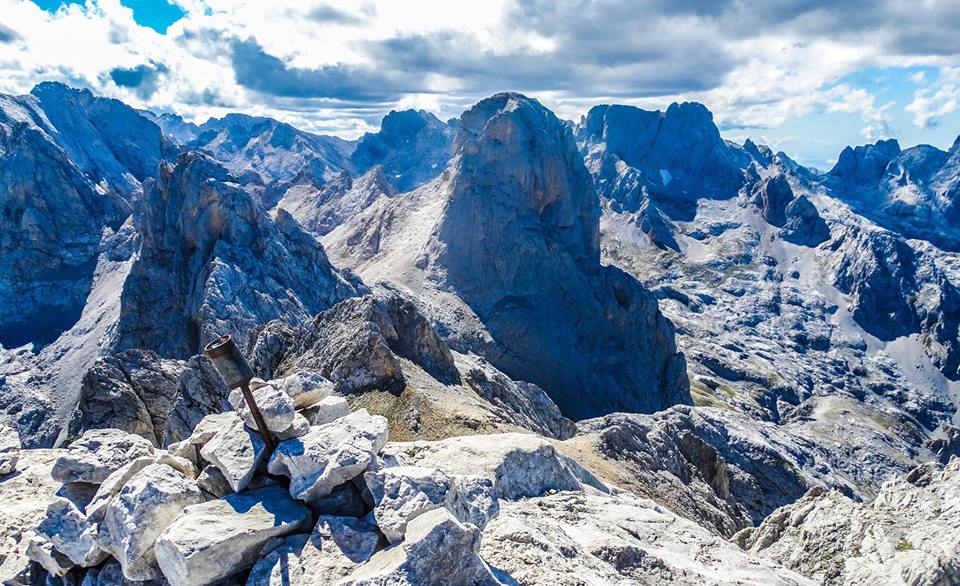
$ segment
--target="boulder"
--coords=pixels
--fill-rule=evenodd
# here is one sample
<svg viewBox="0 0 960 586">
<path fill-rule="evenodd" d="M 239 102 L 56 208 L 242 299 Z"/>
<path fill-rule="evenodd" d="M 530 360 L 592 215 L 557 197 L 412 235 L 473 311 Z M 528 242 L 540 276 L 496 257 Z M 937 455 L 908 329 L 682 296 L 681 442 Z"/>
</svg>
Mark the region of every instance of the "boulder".
<svg viewBox="0 0 960 586">
<path fill-rule="evenodd" d="M 387 441 L 388 429 L 386 418 L 379 416 L 372 416 L 365 410 L 360 410 L 326 425 L 312 427 L 307 435 L 280 443 L 270 461 L 268 468 L 271 473 L 287 475 L 291 480 L 290 494 L 305 502 L 328 495 L 336 486 L 361 474 Z"/>
<path fill-rule="evenodd" d="M 304 370 L 299 371 L 272 383 L 280 386 L 284 392 L 292 398 L 296 407 L 300 409 L 311 407 L 330 396 L 334 389 L 333 383 L 318 373 Z"/>
<path fill-rule="evenodd" d="M 264 441 L 260 434 L 245 426 L 243 421 L 233 412 L 231 417 L 227 417 L 228 425 L 216 433 L 203 447 L 200 451 L 202 457 L 220 470 L 234 492 L 240 491 L 247 487 L 266 455 L 266 449 Z"/>
<path fill-rule="evenodd" d="M 262 382 L 258 386 L 251 385 L 252 393 L 266 425 L 269 430 L 275 433 L 283 432 L 290 427 L 293 422 L 295 411 L 294 400 L 285 392 L 279 388 Z M 230 402 L 236 412 L 241 416 L 248 427 L 258 431 L 256 422 L 252 413 L 247 406 L 246 402 L 240 389 L 234 389 L 230 394 Z"/>
<path fill-rule="evenodd" d="M 123 574 L 120 564 L 112 560 L 98 568 L 92 568 L 88 570 L 81 583 L 80 586 L 166 586 L 166 582 L 162 579 L 145 581 L 132 581 L 127 579 Z"/>
<path fill-rule="evenodd" d="M 55 462 L 52 471 L 53 478 L 63 483 L 82 482 L 98 484 L 106 480 L 109 475 L 139 457 L 153 455 L 154 448 L 150 441 L 142 437 L 114 429 L 95 429 L 87 431 L 69 447 L 68 452 Z"/>
<path fill-rule="evenodd" d="M 212 465 L 208 465 L 201 473 L 197 479 L 197 483 L 200 489 L 216 498 L 221 498 L 233 492 L 228 480 L 218 468 Z"/>
<path fill-rule="evenodd" d="M 461 494 L 459 478 L 455 478 L 441 470 L 416 466 L 399 466 L 365 473 L 364 480 L 375 504 L 371 515 L 377 526 L 392 545 L 402 541 L 409 522 L 421 515 L 438 508 L 446 508 L 463 522 L 470 522 L 482 529 L 488 520 L 496 515 L 498 508 L 497 498 L 493 495 L 493 484 L 489 479 L 477 478 L 464 479 L 463 485 L 466 490 Z"/>
<path fill-rule="evenodd" d="M 479 586 L 501 584 L 478 554 L 482 535 L 476 527 L 460 523 L 450 512 L 442 507 L 423 514 L 410 522 L 404 542 L 376 554 L 366 563 L 358 568 L 338 584 L 342 586 L 404 585 L 441 584 L 457 583 Z"/>
<path fill-rule="evenodd" d="M 310 514 L 308 509 L 290 498 L 284 489 L 278 486 L 269 486 L 257 490 L 229 495 L 224 498 L 188 507 L 158 538 L 155 549 L 157 560 L 167 580 L 174 586 L 198 586 L 210 584 L 249 568 L 254 564 L 261 549 L 269 539 L 289 534 L 309 526 Z"/>
<path fill-rule="evenodd" d="M 311 426 L 310 421 L 304 416 L 299 413 L 296 413 L 292 423 L 287 429 L 276 434 L 278 440 L 283 441 L 305 435 L 309 430 Z"/>
<path fill-rule="evenodd" d="M 27 538 L 28 543 L 26 553 L 29 558 L 40 565 L 45 570 L 54 576 L 63 576 L 76 566 L 69 558 L 55 549 L 52 543 L 35 534 L 31 534 Z"/>
<path fill-rule="evenodd" d="M 152 456 L 145 456 L 138 458 L 111 474 L 98 488 L 85 507 L 85 514 L 90 523 L 99 523 L 102 519 L 107 507 L 116 495 L 134 475 L 151 464 L 165 464 L 192 479 L 197 476 L 196 470 L 190 461 L 170 454 L 164 451 L 158 451 Z"/>
<path fill-rule="evenodd" d="M 260 560 L 251 572 L 246 586 L 323 586 L 335 584 L 374 555 L 382 539 L 376 527 L 356 518 L 346 517 L 321 516 L 311 535 L 297 535 L 290 537 Z"/>
<path fill-rule="evenodd" d="M 320 401 L 305 412 L 306 415 L 312 425 L 325 425 L 351 413 L 350 407 L 346 399 L 340 396 L 330 396 Z"/>
<path fill-rule="evenodd" d="M 203 496 L 195 482 L 166 464 L 151 464 L 134 475 L 109 504 L 99 528 L 99 539 L 104 549 L 111 553 L 121 564 L 124 576 L 131 580 L 147 580 L 161 577 L 154 551 L 154 544 L 158 536 L 187 506 L 203 502 Z"/>
<path fill-rule="evenodd" d="M 73 564 L 84 567 L 89 567 L 97 565 L 107 557 L 107 553 L 101 548 L 97 540 L 97 527 L 87 519 L 85 515 L 69 500 L 58 496 L 47 508 L 45 517 L 36 529 L 37 534 L 45 538 L 61 553 L 70 559 Z"/>
<path fill-rule="evenodd" d="M 15 430 L 0 423 L 0 476 L 12 473 L 16 470 L 16 465 L 19 457 L 19 453 L 21 446 L 19 436 Z"/>
<path fill-rule="evenodd" d="M 476 476 L 488 479 L 493 483 L 492 494 L 499 498 L 512 500 L 543 495 L 549 491 L 568 490 L 594 490 L 605 492 L 609 490 L 603 483 L 569 457 L 559 453 L 547 439 L 532 434 L 506 433 L 498 434 L 457 437 L 438 441 L 420 441 L 389 444 L 383 451 L 383 457 L 388 466 L 411 465 L 441 469 L 450 475 Z"/>
<path fill-rule="evenodd" d="M 237 417 L 235 412 L 225 411 L 225 412 L 208 415 L 203 417 L 192 430 L 185 439 L 169 445 L 167 449 L 171 454 L 191 460 L 195 464 L 199 464 L 199 450 L 219 432 L 230 426 Z"/>
</svg>

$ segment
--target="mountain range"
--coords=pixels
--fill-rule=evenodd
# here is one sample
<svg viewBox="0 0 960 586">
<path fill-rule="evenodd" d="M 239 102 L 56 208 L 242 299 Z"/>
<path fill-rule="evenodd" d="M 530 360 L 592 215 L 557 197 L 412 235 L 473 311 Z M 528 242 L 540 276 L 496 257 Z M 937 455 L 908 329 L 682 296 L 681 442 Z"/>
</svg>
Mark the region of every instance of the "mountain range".
<svg viewBox="0 0 960 586">
<path fill-rule="evenodd" d="M 502 515 L 483 528 L 476 551 L 500 584 L 552 584 L 578 573 L 586 583 L 949 583 L 960 578 L 960 515 L 955 492 L 960 452 L 960 138 L 947 152 L 925 144 L 903 150 L 894 139 L 843 149 L 831 171 L 814 170 L 749 139 L 740 145 L 723 139 L 706 106 L 684 102 L 656 112 L 623 105 L 597 105 L 576 122 L 563 121 L 538 101 L 516 93 L 497 93 L 446 122 L 421 109 L 389 113 L 378 131 L 352 141 L 309 133 L 273 119 L 236 114 L 194 125 L 175 115 L 150 113 L 58 83 L 42 83 L 26 96 L 0 96 L 0 423 L 15 431 L 23 461 L 70 447 L 95 430 L 119 428 L 160 450 L 195 437 L 202 421 L 231 409 L 229 394 L 200 353 L 206 342 L 230 333 L 265 382 L 314 374 L 355 409 L 386 417 L 392 441 L 377 458 L 438 468 L 505 442 L 526 454 L 527 433 L 578 470 L 568 505 L 552 501 L 540 467 L 505 456 L 495 478 L 526 474 L 545 517 L 531 521 L 526 501 L 500 493 Z M 667 555 L 642 545 L 663 538 L 652 528 L 624 530 L 613 509 L 631 518 L 662 512 L 690 534 Z M 582 524 L 621 541 L 596 547 L 557 531 L 565 509 Z M 3 527 L 12 544 L 0 554 L 0 569 L 27 559 L 20 525 Z M 850 522 L 855 514 L 893 530 L 884 538 Z M 943 516 L 927 517 L 927 502 L 943 505 Z M 706 570 L 696 551 L 721 562 Z M 827 526 L 846 536 L 838 547 Z M 522 560 L 543 555 L 532 570 Z"/>
</svg>

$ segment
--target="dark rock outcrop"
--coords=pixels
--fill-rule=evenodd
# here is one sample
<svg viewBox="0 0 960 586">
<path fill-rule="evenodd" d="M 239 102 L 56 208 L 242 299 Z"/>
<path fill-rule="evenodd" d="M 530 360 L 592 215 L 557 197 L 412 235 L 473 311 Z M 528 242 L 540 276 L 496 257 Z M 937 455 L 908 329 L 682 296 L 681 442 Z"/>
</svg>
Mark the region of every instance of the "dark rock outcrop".
<svg viewBox="0 0 960 586">
<path fill-rule="evenodd" d="M 834 284 L 841 291 L 850 295 L 850 310 L 854 318 L 866 331 L 883 340 L 888 340 L 915 333 L 920 335 L 925 350 L 935 365 L 949 378 L 957 379 L 960 363 L 960 291 L 927 255 L 919 253 L 904 240 L 893 233 L 881 230 L 865 231 L 848 229 L 835 240 L 831 247 L 837 254 L 833 262 Z"/>
<path fill-rule="evenodd" d="M 436 256 L 426 263 L 476 312 L 496 344 L 487 355 L 493 364 L 513 378 L 534 382 L 546 390 L 566 414 L 579 418 L 620 410 L 652 411 L 689 399 L 683 356 L 675 351 L 672 325 L 662 316 L 652 295 L 629 275 L 599 263 L 599 205 L 570 130 L 538 102 L 516 94 L 500 94 L 477 104 L 461 116 L 447 204 L 436 232 Z"/>
<path fill-rule="evenodd" d="M 815 207 L 805 195 L 795 195 L 785 174 L 778 173 L 756 181 L 751 190 L 752 202 L 758 209 L 762 217 L 771 225 L 782 228 L 781 235 L 786 241 L 801 245 L 814 247 L 829 239 L 830 229 Z"/>
</svg>

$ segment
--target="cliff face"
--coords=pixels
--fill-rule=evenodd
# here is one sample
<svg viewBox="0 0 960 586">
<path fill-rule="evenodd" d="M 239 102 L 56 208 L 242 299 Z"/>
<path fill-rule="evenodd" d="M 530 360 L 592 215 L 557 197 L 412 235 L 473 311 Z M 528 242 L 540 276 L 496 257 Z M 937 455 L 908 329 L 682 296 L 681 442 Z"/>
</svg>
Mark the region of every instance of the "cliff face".
<svg viewBox="0 0 960 586">
<path fill-rule="evenodd" d="M 271 219 L 219 164 L 202 154 L 190 153 L 180 156 L 175 166 L 163 165 L 156 181 L 147 183 L 144 195 L 134 213 L 134 224 L 143 239 L 138 258 L 134 263 L 121 296 L 122 311 L 117 346 L 121 348 L 151 348 L 163 356 L 187 357 L 200 351 L 202 345 L 220 334 L 230 333 L 245 347 L 250 329 L 276 318 L 296 324 L 364 289 L 359 281 L 332 268 L 322 248 L 282 209 Z"/>
<path fill-rule="evenodd" d="M 655 299 L 635 280 L 618 269 L 600 265 L 599 204 L 570 129 L 538 102 L 517 94 L 501 94 L 482 101 L 465 113 L 458 124 L 454 159 L 441 177 L 411 194 L 381 201 L 323 238 L 337 260 L 356 266 L 364 278 L 398 280 L 422 295 L 454 349 L 478 351 L 511 378 L 533 382 L 543 388 L 568 416 L 579 418 L 621 410 L 652 411 L 689 399 L 683 358 L 674 345 L 672 327 L 659 311 Z"/>
</svg>

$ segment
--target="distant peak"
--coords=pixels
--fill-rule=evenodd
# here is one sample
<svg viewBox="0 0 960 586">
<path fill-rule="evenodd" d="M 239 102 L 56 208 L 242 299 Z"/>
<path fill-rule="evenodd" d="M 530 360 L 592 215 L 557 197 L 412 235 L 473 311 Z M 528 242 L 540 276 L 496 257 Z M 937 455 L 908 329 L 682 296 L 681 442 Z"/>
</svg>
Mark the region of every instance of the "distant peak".
<svg viewBox="0 0 960 586">
<path fill-rule="evenodd" d="M 93 100 L 95 96 L 89 89 L 81 88 L 75 88 L 61 82 L 51 81 L 45 81 L 34 86 L 30 93 L 40 99 L 49 98 L 60 100 L 77 97 L 86 100 Z"/>
</svg>

